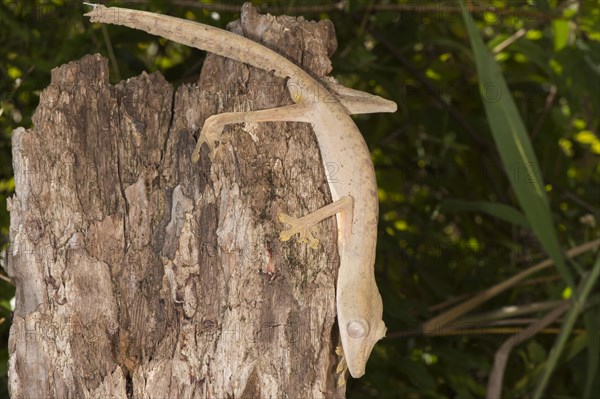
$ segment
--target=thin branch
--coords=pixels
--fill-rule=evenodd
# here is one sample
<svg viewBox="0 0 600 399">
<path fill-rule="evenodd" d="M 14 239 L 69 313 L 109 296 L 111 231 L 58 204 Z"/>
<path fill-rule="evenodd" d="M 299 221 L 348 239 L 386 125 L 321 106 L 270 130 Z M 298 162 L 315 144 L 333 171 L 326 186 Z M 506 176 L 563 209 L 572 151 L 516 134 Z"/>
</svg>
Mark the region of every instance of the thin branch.
<svg viewBox="0 0 600 399">
<path fill-rule="evenodd" d="M 440 310 L 441 310 L 452 305 L 465 299 L 471 295 L 469 294 L 463 294 L 456 297 L 453 297 L 447 300 L 437 304 L 429 307 L 428 310 L 434 312 Z"/>
<path fill-rule="evenodd" d="M 332 2 L 330 4 L 316 5 L 292 6 L 287 7 L 269 6 L 264 6 L 256 5 L 257 9 L 261 12 L 267 12 L 277 14 L 283 13 L 290 14 L 300 14 L 319 13 L 331 11 L 342 11 L 345 7 L 344 0 Z M 183 7 L 200 9 L 224 13 L 239 13 L 242 5 L 245 1 L 222 3 L 206 3 L 195 0 L 172 0 L 170 4 Z M 128 3 L 148 4 L 148 0 L 128 0 Z"/>
<path fill-rule="evenodd" d="M 458 320 L 457 323 L 476 323 L 487 322 L 517 316 L 543 311 L 555 308 L 566 301 L 546 301 L 544 302 L 537 302 L 519 306 L 505 306 L 500 309 L 494 311 L 476 315 Z"/>
<path fill-rule="evenodd" d="M 535 323 L 539 321 L 541 319 L 537 318 L 509 318 L 511 319 L 497 320 L 491 321 L 487 323 L 486 322 L 486 326 L 502 326 L 521 325 Z"/>
<path fill-rule="evenodd" d="M 552 266 L 554 261 L 547 259 L 542 262 L 535 265 L 492 287 L 478 294 L 474 297 L 447 311 L 431 319 L 423 324 L 423 329 L 428 336 L 433 331 L 441 328 L 465 314 L 488 300 L 503 292 L 528 276 L 532 274 Z M 584 253 L 600 247 L 600 239 L 598 239 L 573 248 L 566 252 L 566 258 L 572 258 Z"/>
<path fill-rule="evenodd" d="M 494 327 L 470 328 L 447 330 L 442 331 L 438 330 L 431 334 L 425 334 L 430 337 L 445 336 L 475 336 L 498 335 L 512 335 L 525 333 L 528 329 L 520 327 L 509 327 Z M 423 332 L 412 329 L 404 331 L 403 330 L 391 332 L 386 334 L 386 339 L 395 339 L 400 338 L 424 336 Z M 553 327 L 546 327 L 536 333 L 537 334 L 542 334 L 555 335 L 560 333 L 561 329 Z M 584 334 L 588 331 L 584 329 L 573 329 L 571 333 L 578 335 Z M 515 323 L 519 325 L 523 323 Z"/>
<path fill-rule="evenodd" d="M 425 3 L 414 2 L 407 4 L 377 4 L 372 7 L 373 11 L 389 11 L 432 14 L 431 13 L 442 15 L 460 14 L 461 10 L 457 2 Z M 468 4 L 469 11 L 473 14 L 494 14 L 500 17 L 508 16 L 511 17 L 522 17 L 530 20 L 533 19 L 548 21 L 559 19 L 564 19 L 563 15 L 559 12 L 546 13 L 539 11 L 534 11 L 530 8 L 513 8 L 501 9 L 488 4 L 488 6 Z"/>
<path fill-rule="evenodd" d="M 497 45 L 493 50 L 493 54 L 497 54 L 504 50 L 505 48 L 509 46 L 527 33 L 527 29 L 521 28 L 516 32 L 512 35 Z"/>
<path fill-rule="evenodd" d="M 571 302 L 565 302 L 549 313 L 537 322 L 530 325 L 525 329 L 514 335 L 504 342 L 500 348 L 496 353 L 493 368 L 489 378 L 486 399 L 497 399 L 501 398 L 502 385 L 504 373 L 509 354 L 516 345 L 530 338 L 545 328 L 561 316 L 572 304 Z"/>
<path fill-rule="evenodd" d="M 557 274 L 553 274 L 555 275 L 542 276 L 535 278 L 529 279 L 519 283 L 515 286 L 520 286 L 535 285 L 542 284 L 555 281 L 561 280 L 561 277 Z"/>
<path fill-rule="evenodd" d="M 500 328 L 496 327 L 492 327 L 488 328 L 466 329 L 460 329 L 440 332 L 432 336 L 460 336 L 491 335 L 505 335 L 512 334 L 514 335 L 527 334 L 527 328 L 515 327 L 504 327 Z M 540 333 L 542 334 L 555 335 L 560 333 L 560 328 L 544 328 L 536 332 L 536 334 Z M 572 332 L 579 335 L 586 333 L 586 329 L 576 329 Z"/>
<path fill-rule="evenodd" d="M 0 273 L 0 280 L 2 280 L 12 285 L 14 285 L 14 284 L 11 279 L 7 276 L 6 276 L 2 273 Z"/>
</svg>

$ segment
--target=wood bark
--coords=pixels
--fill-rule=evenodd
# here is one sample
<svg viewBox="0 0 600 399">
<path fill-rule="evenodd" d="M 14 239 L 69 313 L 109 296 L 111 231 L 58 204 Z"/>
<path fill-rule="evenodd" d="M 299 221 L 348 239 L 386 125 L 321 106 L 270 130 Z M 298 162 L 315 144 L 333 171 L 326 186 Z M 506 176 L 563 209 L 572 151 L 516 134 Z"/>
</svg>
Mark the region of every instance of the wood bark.
<svg viewBox="0 0 600 399">
<path fill-rule="evenodd" d="M 32 129 L 18 129 L 12 134 L 16 192 L 9 202 L 11 222 L 7 271 L 17 287 L 16 306 L 10 335 L 9 383 L 12 398 L 326 398 L 343 396 L 336 379 L 335 283 L 338 265 L 335 220 L 331 218 L 318 226 L 316 234 L 322 242 L 317 251 L 295 241 L 279 242 L 279 232 L 285 228 L 276 217 L 281 212 L 300 217 L 331 202 L 325 174 L 313 132 L 308 124 L 290 123 L 237 124 L 225 128 L 228 140 L 221 145 L 212 163 L 204 147 L 202 161 L 193 165 L 190 158 L 204 120 L 215 113 L 273 108 L 291 103 L 284 81 L 271 73 L 209 54 L 197 85 L 184 85 L 176 91 L 159 73 L 143 74 L 113 86 L 108 83 L 108 61 L 99 55 L 91 55 L 53 70 L 51 84 L 41 94 Z M 336 47 L 334 28 L 329 21 L 311 22 L 298 18 L 260 15 L 250 6 L 243 7 L 241 18 L 228 28 L 276 50 L 318 77 L 331 71 L 329 57 Z"/>
</svg>

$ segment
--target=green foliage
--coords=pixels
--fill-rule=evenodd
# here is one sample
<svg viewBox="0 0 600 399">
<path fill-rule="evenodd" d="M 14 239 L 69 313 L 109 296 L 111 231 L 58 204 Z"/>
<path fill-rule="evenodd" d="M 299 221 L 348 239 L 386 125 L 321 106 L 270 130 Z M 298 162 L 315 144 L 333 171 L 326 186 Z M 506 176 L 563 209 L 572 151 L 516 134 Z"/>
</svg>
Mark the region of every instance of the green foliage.
<svg viewBox="0 0 600 399">
<path fill-rule="evenodd" d="M 442 201 L 442 205 L 440 209 L 441 212 L 455 212 L 459 211 L 468 212 L 486 213 L 499 219 L 520 227 L 529 228 L 529 224 L 523 214 L 517 210 L 507 205 L 489 202 L 465 201 L 453 199 Z"/>
<path fill-rule="evenodd" d="M 524 124 L 520 116 L 498 64 L 486 47 L 465 6 L 461 3 L 463 15 L 469 34 L 475 55 L 476 65 L 479 77 L 479 85 L 482 95 L 488 121 L 495 143 L 506 171 L 516 168 L 524 170 L 527 176 L 526 178 L 511 179 L 511 186 L 533 230 L 558 269 L 567 284 L 573 287 L 573 279 L 565 264 L 553 225 L 553 221 L 545 191 L 542 178 L 539 174 L 539 165 Z"/>
<path fill-rule="evenodd" d="M 330 18 L 335 24 L 339 45 L 333 57 L 335 77 L 346 85 L 397 101 L 398 113 L 355 117 L 372 152 L 378 178 L 381 214 L 376 271 L 384 302 L 384 314 L 389 336 L 375 347 L 365 378 L 349 381 L 349 398 L 484 398 L 496 351 L 509 336 L 500 327 L 522 328 L 521 317 L 470 324 L 457 320 L 428 337 L 420 334 L 420 324 L 546 258 L 553 258 L 558 275 L 550 268 L 482 304 L 473 313 L 571 298 L 574 304 L 568 314 L 540 334 L 516 347 L 509 357 L 503 381 L 503 397 L 530 397 L 535 392 L 543 397 L 598 397 L 600 388 L 596 378 L 600 353 L 599 334 L 598 263 L 596 255 L 590 252 L 565 262 L 564 250 L 600 238 L 600 135 L 600 12 L 595 1 L 565 2 L 556 0 L 471 2 L 474 6 L 463 16 L 458 2 L 373 1 L 345 1 L 341 11 L 330 1 L 313 2 L 255 1 L 276 14 L 303 15 L 309 19 Z M 18 126 L 29 127 L 41 91 L 50 83 L 50 69 L 97 51 L 110 59 L 112 83 L 148 71 L 161 71 L 174 85 L 197 81 L 204 53 L 124 27 L 91 25 L 82 15 L 86 9 L 79 1 L 1 1 L 0 9 L 0 244 L 7 239 L 9 222 L 5 204 L 14 189 L 10 159 L 10 134 Z M 183 6 L 159 0 L 121 6 L 168 14 L 222 27 L 240 15 L 227 11 L 234 3 L 205 1 L 203 7 Z M 14 288 L 0 280 L 0 334 L 3 344 L 0 354 L 0 384 L 6 381 L 6 346 Z M 546 310 L 526 315 L 531 322 L 545 316 Z M 306 11 L 308 3 L 319 10 Z"/>
</svg>

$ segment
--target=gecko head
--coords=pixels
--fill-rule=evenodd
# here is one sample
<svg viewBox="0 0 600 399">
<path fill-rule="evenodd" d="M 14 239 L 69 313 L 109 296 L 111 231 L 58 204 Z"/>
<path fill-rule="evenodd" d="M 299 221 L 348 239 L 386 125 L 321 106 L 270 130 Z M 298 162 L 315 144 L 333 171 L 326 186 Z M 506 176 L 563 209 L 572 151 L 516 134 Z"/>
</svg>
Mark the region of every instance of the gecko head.
<svg viewBox="0 0 600 399">
<path fill-rule="evenodd" d="M 385 336 L 386 328 L 384 322 L 380 318 L 374 318 L 369 321 L 361 316 L 347 321 L 343 327 L 345 331 L 341 333 L 342 344 L 347 365 L 350 372 L 353 378 L 358 378 L 364 375 L 367 361 L 376 342 Z"/>
</svg>

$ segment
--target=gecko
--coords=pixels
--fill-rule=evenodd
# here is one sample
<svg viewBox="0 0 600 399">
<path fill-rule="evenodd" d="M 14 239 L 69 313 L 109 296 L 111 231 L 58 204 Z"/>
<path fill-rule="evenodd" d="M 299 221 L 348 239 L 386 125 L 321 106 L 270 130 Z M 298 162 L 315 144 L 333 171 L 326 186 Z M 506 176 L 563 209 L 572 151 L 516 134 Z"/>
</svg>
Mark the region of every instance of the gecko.
<svg viewBox="0 0 600 399">
<path fill-rule="evenodd" d="M 336 309 L 343 356 L 337 371 L 343 375 L 346 367 L 354 379 L 364 375 L 367 361 L 376 342 L 385 337 L 386 327 L 382 318 L 383 308 L 382 299 L 375 281 L 374 268 L 379 207 L 375 170 L 365 140 L 350 115 L 379 112 L 396 112 L 396 103 L 368 93 L 344 87 L 332 79 L 317 80 L 300 67 L 277 52 L 238 34 L 200 23 L 156 13 L 86 3 L 94 8 L 85 15 L 93 22 L 120 25 L 139 30 L 263 69 L 285 79 L 293 104 L 276 108 L 244 112 L 230 112 L 213 115 L 206 119 L 192 155 L 193 163 L 199 160 L 201 147 L 205 144 L 209 150 L 209 157 L 213 160 L 225 125 L 236 123 L 252 123 L 282 121 L 305 122 L 311 125 L 316 136 L 324 167 L 332 164 L 337 166 L 336 179 L 327 179 L 333 202 L 307 215 L 296 218 L 283 213 L 278 214 L 279 221 L 290 227 L 280 233 L 280 240 L 286 241 L 296 235 L 301 242 L 305 242 L 312 248 L 317 248 L 319 240 L 313 236 L 314 225 L 333 215 L 337 221 L 337 237 L 340 262 L 336 287 Z"/>
</svg>

